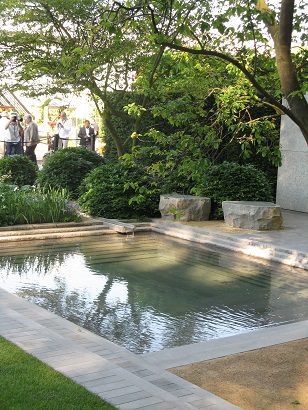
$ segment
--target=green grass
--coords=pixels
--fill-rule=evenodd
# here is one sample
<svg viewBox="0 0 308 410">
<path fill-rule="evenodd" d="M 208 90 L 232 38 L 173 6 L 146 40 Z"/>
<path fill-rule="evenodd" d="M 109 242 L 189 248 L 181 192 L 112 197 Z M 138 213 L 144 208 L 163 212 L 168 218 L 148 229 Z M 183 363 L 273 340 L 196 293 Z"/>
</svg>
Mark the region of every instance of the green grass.
<svg viewBox="0 0 308 410">
<path fill-rule="evenodd" d="M 10 342 L 0 336 L 0 409 L 7 410 L 63 410 L 78 409 L 91 410 L 95 409 L 112 410 L 116 408 L 107 403 L 81 386 L 77 384 L 25 352 Z"/>
</svg>

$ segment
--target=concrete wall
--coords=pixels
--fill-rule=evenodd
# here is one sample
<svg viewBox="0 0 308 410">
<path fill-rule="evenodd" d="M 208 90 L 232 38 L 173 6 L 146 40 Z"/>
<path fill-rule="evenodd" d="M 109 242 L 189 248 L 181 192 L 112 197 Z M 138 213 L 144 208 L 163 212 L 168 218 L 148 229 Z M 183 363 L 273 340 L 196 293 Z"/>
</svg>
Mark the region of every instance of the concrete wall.
<svg viewBox="0 0 308 410">
<path fill-rule="evenodd" d="M 281 132 L 280 139 L 282 158 L 282 165 L 278 170 L 277 194 L 276 203 L 284 209 L 299 211 L 308 213 L 308 147 L 302 134 L 298 127 L 290 118 L 283 114 L 281 124 Z M 308 93 L 306 97 L 308 100 Z"/>
</svg>

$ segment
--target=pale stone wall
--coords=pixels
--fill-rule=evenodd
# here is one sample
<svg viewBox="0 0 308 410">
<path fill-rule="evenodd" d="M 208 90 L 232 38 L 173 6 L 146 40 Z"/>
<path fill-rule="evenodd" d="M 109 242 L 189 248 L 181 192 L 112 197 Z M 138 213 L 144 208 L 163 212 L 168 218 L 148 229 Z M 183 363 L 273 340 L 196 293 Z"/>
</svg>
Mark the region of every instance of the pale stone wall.
<svg viewBox="0 0 308 410">
<path fill-rule="evenodd" d="M 283 114 L 281 124 L 281 132 L 280 139 L 282 158 L 282 165 L 278 170 L 277 192 L 276 203 L 280 206 L 285 209 L 303 212 L 308 212 L 308 147 L 302 134 L 298 127 L 290 118 Z M 308 100 L 308 93 L 306 97 Z"/>
</svg>

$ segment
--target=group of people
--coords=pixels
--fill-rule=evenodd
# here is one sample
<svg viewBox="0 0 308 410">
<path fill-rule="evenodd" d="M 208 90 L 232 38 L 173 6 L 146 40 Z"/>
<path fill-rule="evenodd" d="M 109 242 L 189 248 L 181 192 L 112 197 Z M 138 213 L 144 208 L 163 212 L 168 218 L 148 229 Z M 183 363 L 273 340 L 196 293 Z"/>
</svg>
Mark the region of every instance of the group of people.
<svg viewBox="0 0 308 410">
<path fill-rule="evenodd" d="M 18 114 L 14 112 L 9 113 L 5 111 L 1 112 L 0 125 L 0 140 L 5 143 L 5 156 L 17 154 L 28 155 L 33 162 L 37 163 L 35 149 L 40 140 L 38 126 L 33 120 L 32 116 L 30 114 L 26 114 L 24 118 L 25 123 L 25 127 L 21 126 L 22 119 L 18 118 Z M 58 148 L 67 148 L 72 126 L 71 120 L 67 116 L 66 112 L 62 111 L 55 126 L 58 138 Z M 80 145 L 91 150 L 92 141 L 98 133 L 98 128 L 90 125 L 90 121 L 85 120 L 84 125 L 79 129 L 78 138 L 80 138 Z"/>
<path fill-rule="evenodd" d="M 72 123 L 68 118 L 66 113 L 62 112 L 59 119 L 56 124 L 57 133 L 59 138 L 58 139 L 58 148 L 66 148 L 68 144 L 69 137 L 72 127 Z M 98 133 L 98 127 L 95 128 L 95 123 L 93 127 L 92 127 L 89 120 L 85 120 L 84 125 L 80 129 L 77 136 L 80 140 L 80 145 L 86 148 L 91 149 L 92 140 Z"/>
<path fill-rule="evenodd" d="M 26 114 L 24 119 L 25 123 L 25 128 L 21 124 L 22 119 L 18 118 L 18 114 L 14 112 L 9 113 L 5 111 L 1 112 L 0 127 L 0 138 L 2 142 L 5 142 L 5 156 L 17 154 L 29 156 L 33 162 L 37 163 L 35 152 L 35 149 L 40 140 L 38 129 L 38 125 L 34 122 L 32 117 L 30 114 Z"/>
</svg>

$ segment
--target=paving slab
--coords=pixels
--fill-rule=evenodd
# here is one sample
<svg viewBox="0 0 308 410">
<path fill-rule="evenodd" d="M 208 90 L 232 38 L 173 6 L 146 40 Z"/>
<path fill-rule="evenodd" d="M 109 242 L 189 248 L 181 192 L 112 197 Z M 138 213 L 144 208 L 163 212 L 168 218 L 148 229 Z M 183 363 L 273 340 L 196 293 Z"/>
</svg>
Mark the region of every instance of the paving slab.
<svg viewBox="0 0 308 410">
<path fill-rule="evenodd" d="M 199 408 L 224 409 L 237 409 L 239 408 L 194 385 L 166 371 L 159 366 L 148 363 L 140 356 L 136 355 L 117 345 L 39 307 L 0 288 L 0 335 L 4 337 L 56 370 L 69 377 L 114 405 L 120 409 L 148 409 L 152 408 L 169 409 L 194 409 Z M 63 334 L 64 327 L 67 331 Z M 55 325 L 51 328 L 47 325 Z"/>
<path fill-rule="evenodd" d="M 304 321 L 250 332 L 238 335 L 165 350 L 138 356 L 115 344 L 4 290 L 0 288 L 0 335 L 11 341 L 29 353 L 121 409 L 125 410 L 134 409 L 158 410 L 205 409 L 230 410 L 239 408 L 230 403 L 166 371 L 168 368 L 268 346 L 301 338 L 308 337 L 308 321 Z M 167 234 L 238 251 L 287 264 L 308 269 L 308 214 L 289 211 L 283 211 L 284 225 L 280 231 L 261 232 L 242 230 L 232 230 L 221 223 L 191 224 L 153 222 L 151 229 Z"/>
<path fill-rule="evenodd" d="M 174 367 L 181 366 L 201 361 L 209 360 L 233 354 L 244 352 L 278 344 L 292 341 L 308 337 L 308 320 L 276 326 L 231 336 L 200 342 L 193 345 L 180 346 L 156 352 L 146 353 L 142 355 L 144 360 L 149 363 L 158 363 L 162 368 L 166 369 Z"/>
</svg>

